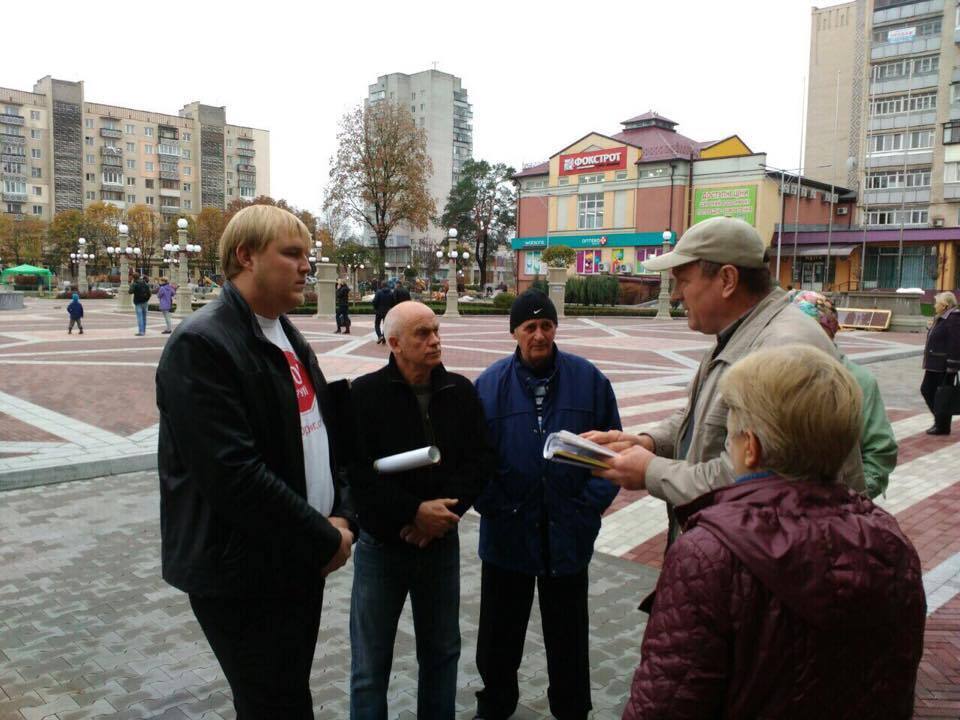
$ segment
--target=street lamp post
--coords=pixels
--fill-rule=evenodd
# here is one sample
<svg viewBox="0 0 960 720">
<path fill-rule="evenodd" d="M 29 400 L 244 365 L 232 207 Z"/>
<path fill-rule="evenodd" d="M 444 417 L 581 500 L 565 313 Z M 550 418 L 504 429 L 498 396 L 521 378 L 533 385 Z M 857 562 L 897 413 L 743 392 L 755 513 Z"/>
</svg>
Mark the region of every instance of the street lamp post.
<svg viewBox="0 0 960 720">
<path fill-rule="evenodd" d="M 133 311 L 132 299 L 129 292 L 129 280 L 128 257 L 141 254 L 140 248 L 131 248 L 128 243 L 128 226 L 121 222 L 118 226 L 118 239 L 121 243 L 117 246 L 105 248 L 112 259 L 116 257 L 119 261 L 119 286 L 117 294 L 116 308 L 120 311 Z"/>
<path fill-rule="evenodd" d="M 661 320 L 671 320 L 670 307 L 670 273 L 668 269 L 660 272 L 660 288 L 658 298 L 658 308 L 656 319 Z M 662 252 L 666 253 L 670 251 L 673 234 L 671 230 L 665 230 L 662 235 L 663 241 Z"/>
<path fill-rule="evenodd" d="M 188 243 L 188 222 L 184 217 L 177 221 L 178 244 L 166 244 L 164 249 L 178 256 L 176 265 L 179 265 L 178 282 L 174 298 L 175 306 L 174 314 L 180 316 L 188 315 L 193 312 L 192 303 L 192 291 L 189 285 L 189 269 L 188 258 L 190 254 L 199 254 L 201 246 Z"/>
<path fill-rule="evenodd" d="M 317 308 L 315 317 L 319 318 L 324 317 L 328 318 L 336 313 L 336 285 L 337 269 L 335 265 L 331 263 L 329 258 L 322 255 L 322 242 L 316 240 L 314 253 L 310 255 L 309 260 L 314 265 L 315 289 L 317 300 Z"/>
<path fill-rule="evenodd" d="M 449 250 L 448 254 L 450 261 L 448 288 L 446 299 L 446 316 L 451 317 L 459 316 L 458 303 L 457 280 L 457 274 L 456 261 L 458 254 L 455 248 L 455 244 L 458 233 L 457 228 L 448 228 L 448 244 Z"/>
<path fill-rule="evenodd" d="M 78 247 L 75 253 L 71 253 L 70 257 L 77 262 L 78 270 L 78 289 L 80 293 L 84 294 L 88 292 L 89 287 L 86 275 L 86 260 L 94 259 L 94 255 L 86 252 L 86 239 L 81 236 L 78 240 Z"/>
</svg>

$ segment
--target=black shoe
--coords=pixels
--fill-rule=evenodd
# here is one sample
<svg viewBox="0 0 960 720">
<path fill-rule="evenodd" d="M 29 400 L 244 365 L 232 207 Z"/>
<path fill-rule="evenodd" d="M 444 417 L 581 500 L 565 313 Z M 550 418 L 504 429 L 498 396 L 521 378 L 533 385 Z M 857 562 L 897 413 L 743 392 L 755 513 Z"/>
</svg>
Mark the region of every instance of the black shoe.
<svg viewBox="0 0 960 720">
<path fill-rule="evenodd" d="M 172 332 L 172 330 L 166 329 L 162 331 L 161 330 L 161 334 L 171 334 Z"/>
<path fill-rule="evenodd" d="M 335 332 L 335 334 L 341 334 L 341 329 L 339 328 L 337 328 Z"/>
<path fill-rule="evenodd" d="M 926 430 L 926 434 L 934 436 L 949 435 L 951 434 L 951 430 L 948 428 L 944 429 L 934 426 Z"/>
<path fill-rule="evenodd" d="M 84 331 L 81 329 L 79 332 L 79 334 L 84 334 Z"/>
</svg>

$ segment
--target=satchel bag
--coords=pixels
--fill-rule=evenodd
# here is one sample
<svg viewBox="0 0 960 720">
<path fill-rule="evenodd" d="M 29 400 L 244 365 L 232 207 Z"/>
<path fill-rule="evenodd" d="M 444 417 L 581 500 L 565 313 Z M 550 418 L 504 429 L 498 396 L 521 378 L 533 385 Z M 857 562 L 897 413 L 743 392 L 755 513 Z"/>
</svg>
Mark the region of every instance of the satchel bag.
<svg viewBox="0 0 960 720">
<path fill-rule="evenodd" d="M 957 385 L 957 373 L 946 373 L 945 383 L 937 388 L 934 401 L 934 416 L 949 416 L 960 415 L 960 386 Z"/>
</svg>

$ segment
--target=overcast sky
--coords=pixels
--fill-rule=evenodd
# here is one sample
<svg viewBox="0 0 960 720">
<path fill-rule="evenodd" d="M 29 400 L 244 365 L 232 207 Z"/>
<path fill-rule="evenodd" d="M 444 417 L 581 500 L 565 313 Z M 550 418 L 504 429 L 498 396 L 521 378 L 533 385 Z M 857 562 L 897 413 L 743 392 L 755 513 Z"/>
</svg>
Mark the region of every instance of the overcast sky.
<svg viewBox="0 0 960 720">
<path fill-rule="evenodd" d="M 678 131 L 696 140 L 712 140 L 736 133 L 756 152 L 767 151 L 771 165 L 798 166 L 802 87 L 808 66 L 811 0 L 796 0 L 574 2 L 486 1 L 294 3 L 290 1 L 125 3 L 114 13 L 91 12 L 89 4 L 56 1 L 43 6 L 44 19 L 35 30 L 6 33 L 0 86 L 29 90 L 41 76 L 84 81 L 86 100 L 174 114 L 189 100 L 227 107 L 228 122 L 268 129 L 271 133 L 271 194 L 311 211 L 320 208 L 339 117 L 365 97 L 367 85 L 389 72 L 413 73 L 432 67 L 460 76 L 474 106 L 474 157 L 520 165 L 545 159 L 590 130 L 614 134 L 622 120 L 652 109 L 679 123 Z"/>
</svg>

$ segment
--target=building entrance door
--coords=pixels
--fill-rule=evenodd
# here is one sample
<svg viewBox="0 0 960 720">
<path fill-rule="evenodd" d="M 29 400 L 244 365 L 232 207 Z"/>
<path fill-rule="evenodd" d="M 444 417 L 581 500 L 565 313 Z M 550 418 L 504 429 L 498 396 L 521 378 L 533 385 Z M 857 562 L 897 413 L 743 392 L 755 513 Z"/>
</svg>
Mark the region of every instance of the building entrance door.
<svg viewBox="0 0 960 720">
<path fill-rule="evenodd" d="M 814 261 L 803 261 L 801 267 L 801 288 L 805 290 L 811 290 L 819 292 L 823 290 L 824 270 L 824 263 L 821 259 Z"/>
</svg>

